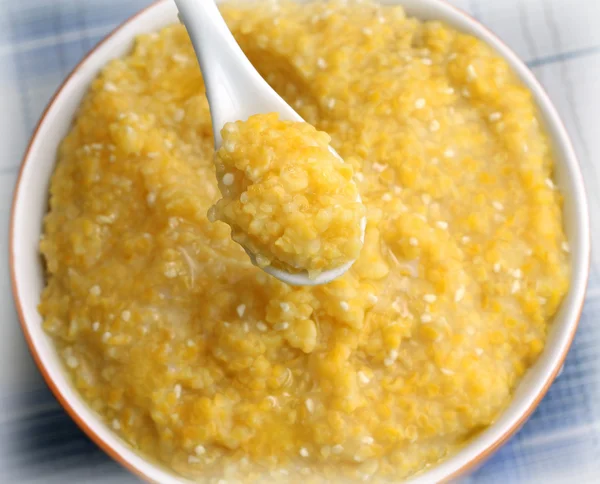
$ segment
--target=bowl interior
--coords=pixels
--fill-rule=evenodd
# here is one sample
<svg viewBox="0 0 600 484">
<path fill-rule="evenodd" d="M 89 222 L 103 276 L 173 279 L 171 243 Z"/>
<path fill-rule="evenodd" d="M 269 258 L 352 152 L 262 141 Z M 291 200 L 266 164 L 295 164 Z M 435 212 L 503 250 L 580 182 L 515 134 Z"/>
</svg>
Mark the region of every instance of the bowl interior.
<svg viewBox="0 0 600 484">
<path fill-rule="evenodd" d="M 47 210 L 49 181 L 54 168 L 58 145 L 69 129 L 78 106 L 90 83 L 110 59 L 122 56 L 128 52 L 136 35 L 154 31 L 177 21 L 175 5 L 170 1 L 164 0 L 153 5 L 119 28 L 88 56 L 65 83 L 52 101 L 34 135 L 25 157 L 14 198 L 11 226 L 11 267 L 14 296 L 26 336 L 35 358 L 48 383 L 72 416 L 109 454 L 128 467 L 154 481 L 163 483 L 182 482 L 181 478 L 160 465 L 138 455 L 109 429 L 81 398 L 71 384 L 51 340 L 42 329 L 37 307 L 44 284 L 43 266 L 38 247 L 43 218 Z M 557 114 L 540 85 L 520 60 L 496 37 L 475 21 L 441 0 L 385 0 L 381 3 L 404 5 L 408 14 L 419 18 L 442 20 L 458 29 L 483 39 L 505 58 L 533 93 L 550 136 L 553 140 L 556 157 L 555 181 L 565 196 L 564 211 L 565 228 L 571 248 L 572 279 L 571 288 L 551 326 L 545 350 L 518 387 L 513 401 L 497 422 L 471 441 L 462 451 L 413 480 L 420 483 L 435 482 L 448 478 L 465 467 L 479 461 L 521 425 L 543 394 L 559 370 L 576 328 L 586 286 L 589 260 L 589 235 L 587 205 L 577 161 L 567 135 Z"/>
</svg>

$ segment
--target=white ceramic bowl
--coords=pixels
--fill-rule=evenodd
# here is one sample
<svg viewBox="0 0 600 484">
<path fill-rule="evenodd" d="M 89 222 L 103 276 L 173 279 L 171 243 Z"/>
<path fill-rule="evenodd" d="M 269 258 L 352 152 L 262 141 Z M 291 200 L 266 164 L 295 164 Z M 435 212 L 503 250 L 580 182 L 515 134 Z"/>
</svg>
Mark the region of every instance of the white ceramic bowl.
<svg viewBox="0 0 600 484">
<path fill-rule="evenodd" d="M 129 469 L 148 480 L 163 483 L 181 482 L 181 478 L 163 467 L 136 453 L 104 424 L 73 388 L 50 339 L 42 329 L 37 307 L 44 284 L 44 271 L 38 247 L 43 217 L 47 210 L 49 181 L 54 168 L 58 145 L 69 129 L 75 112 L 90 83 L 109 60 L 127 54 L 136 35 L 157 30 L 177 21 L 175 5 L 171 1 L 162 0 L 141 11 L 110 34 L 79 64 L 61 86 L 47 107 L 33 135 L 23 160 L 14 195 L 10 231 L 10 263 L 13 292 L 24 333 L 36 362 L 52 391 L 79 426 L 105 451 Z M 551 326 L 546 347 L 536 364 L 529 370 L 516 392 L 512 403 L 493 425 L 471 441 L 458 453 L 413 480 L 420 483 L 430 483 L 448 480 L 474 468 L 511 436 L 524 422 L 540 401 L 561 368 L 577 327 L 583 303 L 589 268 L 589 229 L 588 210 L 579 166 L 568 136 L 553 106 L 542 88 L 521 60 L 495 36 L 475 20 L 441 0 L 387 0 L 405 7 L 408 14 L 423 19 L 441 20 L 460 30 L 483 39 L 505 58 L 533 94 L 554 146 L 556 156 L 555 181 L 565 196 L 564 211 L 565 228 L 571 249 L 572 276 L 570 290 Z"/>
</svg>

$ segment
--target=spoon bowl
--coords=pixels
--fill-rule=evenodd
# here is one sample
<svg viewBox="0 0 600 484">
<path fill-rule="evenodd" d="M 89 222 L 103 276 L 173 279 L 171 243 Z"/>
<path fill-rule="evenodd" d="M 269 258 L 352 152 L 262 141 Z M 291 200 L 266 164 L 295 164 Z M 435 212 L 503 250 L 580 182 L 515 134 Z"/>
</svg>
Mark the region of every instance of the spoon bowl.
<svg viewBox="0 0 600 484">
<path fill-rule="evenodd" d="M 310 286 L 326 284 L 338 278 L 348 271 L 355 261 L 352 260 L 342 265 L 322 272 L 310 279 L 307 272 L 290 273 L 270 265 L 262 268 L 265 272 L 290 285 L 301 286 Z M 364 239 L 366 226 L 366 217 L 362 217 L 360 224 L 361 236 L 361 243 L 364 243 Z M 258 267 L 254 254 L 244 247 L 244 249 L 250 258 L 253 264 Z M 357 202 L 362 203 L 361 195 L 357 195 Z M 334 150 L 330 148 L 333 154 L 337 155 Z"/>
<path fill-rule="evenodd" d="M 185 25 L 193 45 L 203 75 L 213 128 L 215 151 L 219 149 L 222 143 L 221 129 L 227 122 L 247 119 L 253 115 L 272 112 L 277 112 L 282 121 L 304 122 L 301 116 L 279 96 L 275 90 L 262 78 L 240 48 L 230 31 L 213 0 L 175 0 L 179 13 L 179 19 Z M 292 273 L 270 266 L 262 267 L 265 272 L 290 285 L 318 285 L 328 283 L 344 274 L 354 264 L 354 259 L 338 267 L 322 272 L 310 279 L 307 271 Z M 363 244 L 366 225 L 366 216 L 360 222 L 361 240 Z M 255 255 L 245 248 L 253 264 L 257 266 Z M 330 145 L 329 150 L 338 158 L 344 161 Z M 359 194 L 356 201 L 363 203 Z"/>
</svg>

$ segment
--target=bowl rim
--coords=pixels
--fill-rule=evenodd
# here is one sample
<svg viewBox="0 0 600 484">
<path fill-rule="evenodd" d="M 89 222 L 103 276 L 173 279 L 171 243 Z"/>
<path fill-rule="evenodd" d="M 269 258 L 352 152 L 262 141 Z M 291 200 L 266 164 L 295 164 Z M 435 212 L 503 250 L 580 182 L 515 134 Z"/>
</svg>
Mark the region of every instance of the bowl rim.
<svg viewBox="0 0 600 484">
<path fill-rule="evenodd" d="M 463 10 L 453 5 L 447 0 L 428 0 L 452 10 L 466 22 L 474 25 L 498 43 L 512 58 L 508 59 L 504 53 L 498 53 L 514 68 L 512 64 L 516 64 L 531 77 L 526 81 L 537 89 L 553 117 L 552 121 L 560 134 L 551 137 L 566 149 L 575 169 L 573 174 L 583 191 L 580 201 L 584 214 L 585 221 L 583 225 L 584 265 L 584 282 L 579 295 L 576 308 L 569 319 L 573 320 L 569 333 L 551 371 L 547 373 L 542 387 L 531 403 L 521 414 L 518 419 L 491 443 L 479 451 L 476 455 L 442 478 L 439 482 L 449 482 L 475 469 L 479 466 L 520 429 L 540 403 L 562 368 L 578 327 L 583 309 L 590 270 L 591 241 L 588 204 L 579 161 L 566 127 L 545 89 L 522 59 L 501 39 L 489 28 Z M 17 282 L 17 269 L 15 263 L 15 209 L 19 199 L 19 190 L 22 176 L 41 126 L 45 123 L 46 117 L 63 92 L 73 80 L 80 68 L 106 43 L 116 34 L 135 22 L 147 12 L 171 0 L 154 0 L 152 3 L 138 11 L 116 26 L 88 51 L 59 85 L 45 107 L 32 133 L 21 161 L 12 196 L 9 225 L 9 273 L 14 302 L 18 317 L 27 345 L 35 363 L 52 393 L 70 417 L 90 439 L 115 461 L 133 474 L 147 482 L 158 483 L 154 478 L 124 457 L 95 431 L 93 424 L 89 424 L 74 408 L 60 390 L 45 366 L 34 342 L 25 317 Z M 427 473 L 420 473 L 408 480 L 425 477 Z M 382 4 L 390 2 L 383 0 Z M 147 460 L 143 454 L 142 459 Z"/>
</svg>

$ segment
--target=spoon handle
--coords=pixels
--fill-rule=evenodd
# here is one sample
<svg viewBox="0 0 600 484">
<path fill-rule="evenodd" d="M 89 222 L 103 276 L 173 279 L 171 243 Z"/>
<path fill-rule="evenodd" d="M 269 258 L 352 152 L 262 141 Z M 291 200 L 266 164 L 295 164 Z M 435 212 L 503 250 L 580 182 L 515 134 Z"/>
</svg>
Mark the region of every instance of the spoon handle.
<svg viewBox="0 0 600 484">
<path fill-rule="evenodd" d="M 214 0 L 174 0 L 180 13 L 180 19 L 185 25 L 195 50 L 200 65 L 210 107 L 216 150 L 220 146 L 222 141 L 220 130 L 227 121 L 246 120 L 251 115 L 272 111 L 279 112 L 282 119 L 301 120 L 297 113 L 283 101 L 258 73 L 240 48 L 223 19 Z M 274 107 L 274 100 L 280 100 Z"/>
</svg>

